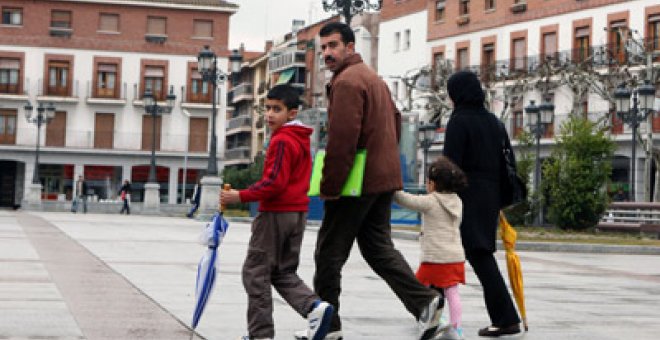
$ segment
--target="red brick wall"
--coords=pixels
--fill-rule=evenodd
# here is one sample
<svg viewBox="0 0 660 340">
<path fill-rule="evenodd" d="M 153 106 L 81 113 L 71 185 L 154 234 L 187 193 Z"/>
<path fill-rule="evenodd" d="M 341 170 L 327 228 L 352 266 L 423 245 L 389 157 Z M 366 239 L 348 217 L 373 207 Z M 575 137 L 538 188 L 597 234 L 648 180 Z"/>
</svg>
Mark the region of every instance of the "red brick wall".
<svg viewBox="0 0 660 340">
<path fill-rule="evenodd" d="M 398 18 L 399 17 L 419 12 L 425 9 L 429 0 L 383 0 L 382 7 L 380 13 L 380 21 L 386 21 Z"/>
<path fill-rule="evenodd" d="M 204 45 L 210 45 L 217 54 L 229 56 L 228 43 L 228 30 L 230 13 L 179 9 L 170 9 L 150 7 L 109 5 L 39 0 L 30 1 L 18 0 L 2 0 L 0 7 L 15 7 L 23 9 L 23 25 L 19 27 L 0 26 L 0 44 L 5 45 L 65 48 L 171 54 L 196 55 Z M 72 11 L 72 35 L 68 37 L 51 37 L 49 33 L 51 9 L 68 10 Z M 148 14 L 167 17 L 167 41 L 163 44 L 145 42 L 145 37 Z M 119 34 L 97 33 L 100 12 L 119 14 Z M 193 39 L 193 19 L 213 20 L 213 39 Z"/>
<path fill-rule="evenodd" d="M 461 26 L 457 25 L 456 20 L 458 16 L 458 0 L 446 0 L 445 20 L 440 22 L 428 21 L 428 41 L 484 30 L 542 18 L 556 16 L 562 14 L 624 2 L 628 0 L 593 0 L 587 1 L 565 0 L 527 0 L 527 10 L 521 13 L 513 13 L 510 9 L 515 0 L 498 0 L 494 11 L 485 12 L 485 1 L 475 0 L 470 1 L 469 23 Z M 436 1 L 430 0 L 426 4 L 430 17 L 435 11 Z"/>
</svg>

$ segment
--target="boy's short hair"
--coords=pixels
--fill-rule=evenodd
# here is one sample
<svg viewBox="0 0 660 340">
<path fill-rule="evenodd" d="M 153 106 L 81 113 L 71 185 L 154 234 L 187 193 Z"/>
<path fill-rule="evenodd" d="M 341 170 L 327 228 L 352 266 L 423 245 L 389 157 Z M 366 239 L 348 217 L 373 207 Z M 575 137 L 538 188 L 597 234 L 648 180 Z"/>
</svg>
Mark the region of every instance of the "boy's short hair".
<svg viewBox="0 0 660 340">
<path fill-rule="evenodd" d="M 458 192 L 466 188 L 468 184 L 467 178 L 463 171 L 454 163 L 450 159 L 443 155 L 440 155 L 435 162 L 430 165 L 428 171 L 428 178 L 434 182 L 436 191 L 441 192 Z"/>
<path fill-rule="evenodd" d="M 293 109 L 297 109 L 301 103 L 298 90 L 292 86 L 287 84 L 281 84 L 277 85 L 270 89 L 267 95 L 267 99 L 276 100 L 281 100 L 289 110 Z"/>
<path fill-rule="evenodd" d="M 351 42 L 355 43 L 355 36 L 353 31 L 351 27 L 344 23 L 340 22 L 330 22 L 323 26 L 319 32 L 320 37 L 326 37 L 334 33 L 340 33 L 342 42 L 346 45 Z"/>
</svg>

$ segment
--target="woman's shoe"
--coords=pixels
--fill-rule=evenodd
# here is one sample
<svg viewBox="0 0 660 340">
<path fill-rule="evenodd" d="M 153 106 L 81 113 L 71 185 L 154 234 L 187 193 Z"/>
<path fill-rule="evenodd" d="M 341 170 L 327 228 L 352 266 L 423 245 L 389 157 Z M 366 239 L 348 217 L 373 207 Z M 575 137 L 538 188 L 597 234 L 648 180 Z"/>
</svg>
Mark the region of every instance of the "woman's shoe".
<svg viewBox="0 0 660 340">
<path fill-rule="evenodd" d="M 503 335 L 511 335 L 518 334 L 521 332 L 519 324 L 515 324 L 508 326 L 504 327 L 488 326 L 490 327 L 483 328 L 478 331 L 478 335 L 484 337 L 499 337 Z"/>
</svg>

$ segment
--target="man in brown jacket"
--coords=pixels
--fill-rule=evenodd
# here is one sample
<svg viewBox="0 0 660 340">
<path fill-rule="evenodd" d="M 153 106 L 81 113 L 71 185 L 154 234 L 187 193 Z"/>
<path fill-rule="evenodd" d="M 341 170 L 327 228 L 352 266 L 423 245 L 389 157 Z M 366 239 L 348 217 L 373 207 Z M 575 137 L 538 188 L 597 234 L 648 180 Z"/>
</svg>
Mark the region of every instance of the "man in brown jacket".
<svg viewBox="0 0 660 340">
<path fill-rule="evenodd" d="M 435 335 L 444 301 L 442 296 L 418 282 L 408 264 L 399 251 L 395 249 L 391 237 L 390 215 L 393 192 L 403 188 L 398 147 L 401 118 L 386 85 L 373 70 L 363 63 L 360 55 L 355 52 L 355 39 L 352 29 L 344 23 L 333 22 L 326 25 L 320 30 L 321 46 L 326 67 L 334 74 L 328 88 L 328 140 L 321 186 L 321 198 L 325 200 L 325 214 L 318 236 L 315 254 L 316 272 L 314 278 L 314 286 L 319 297 L 336 307 L 329 334 L 325 339 L 341 339 L 341 322 L 338 314 L 341 272 L 356 239 L 362 255 L 370 266 L 390 287 L 408 310 L 418 320 L 420 328 L 420 339 L 430 339 Z M 340 191 L 349 174 L 357 149 L 367 149 L 362 197 L 340 197 Z"/>
</svg>

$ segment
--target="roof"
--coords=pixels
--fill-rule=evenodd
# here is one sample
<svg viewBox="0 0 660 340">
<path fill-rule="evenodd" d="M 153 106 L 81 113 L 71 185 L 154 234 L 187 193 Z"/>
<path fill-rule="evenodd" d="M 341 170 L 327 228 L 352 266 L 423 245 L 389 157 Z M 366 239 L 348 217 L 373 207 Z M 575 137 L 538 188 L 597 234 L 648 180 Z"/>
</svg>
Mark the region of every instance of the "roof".
<svg viewBox="0 0 660 340">
<path fill-rule="evenodd" d="M 123 2 L 132 3 L 152 3 L 157 4 L 180 5 L 207 6 L 213 7 L 226 8 L 238 8 L 237 4 L 222 0 L 122 0 Z"/>
</svg>

